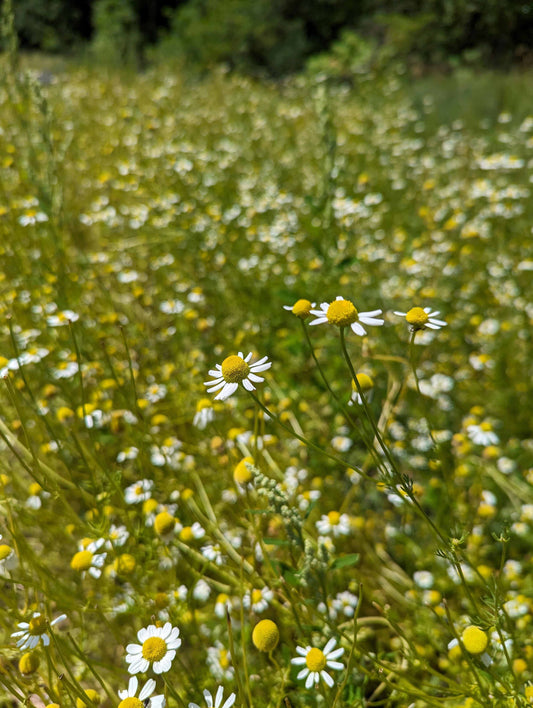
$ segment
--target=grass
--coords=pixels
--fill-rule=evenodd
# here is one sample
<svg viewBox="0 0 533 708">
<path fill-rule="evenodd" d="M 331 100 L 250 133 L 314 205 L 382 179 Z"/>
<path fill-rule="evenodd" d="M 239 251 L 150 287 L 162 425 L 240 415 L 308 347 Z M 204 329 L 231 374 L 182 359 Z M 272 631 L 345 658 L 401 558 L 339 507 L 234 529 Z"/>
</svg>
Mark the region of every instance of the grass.
<svg viewBox="0 0 533 708">
<path fill-rule="evenodd" d="M 35 72 L 20 72 L 4 57 L 0 128 L 0 351 L 1 387 L 0 693 L 4 705 L 95 705 L 138 708 L 153 688 L 172 707 L 204 702 L 201 691 L 223 688 L 241 706 L 529 706 L 533 676 L 531 551 L 533 536 L 533 442 L 531 435 L 531 161 L 533 122 L 527 103 L 529 74 L 494 77 L 465 75 L 409 83 L 394 74 L 364 80 L 352 89 L 297 78 L 277 86 L 216 72 L 200 82 L 160 69 L 136 77 L 67 67 L 40 82 Z M 252 395 L 241 386 L 224 402 L 207 392 L 208 371 L 240 352 L 271 361 Z M 167 623 L 179 629 L 181 642 L 167 672 L 141 666 L 139 687 L 128 685 L 128 645 L 140 643 L 151 660 L 162 646 L 138 630 Z M 346 301 L 337 327 L 286 311 L 301 299 L 328 304 L 340 296 L 362 312 L 383 310 L 383 325 L 368 324 L 366 337 L 358 336 Z M 413 328 L 413 307 L 428 307 L 447 323 L 442 329 Z M 303 668 L 320 671 L 326 658 L 339 664 L 325 668 L 332 679 L 307 688 Z M 29 642 L 11 635 L 28 622 Z M 234 359 L 237 383 L 247 368 Z M 369 376 L 352 386 L 354 372 Z"/>
</svg>

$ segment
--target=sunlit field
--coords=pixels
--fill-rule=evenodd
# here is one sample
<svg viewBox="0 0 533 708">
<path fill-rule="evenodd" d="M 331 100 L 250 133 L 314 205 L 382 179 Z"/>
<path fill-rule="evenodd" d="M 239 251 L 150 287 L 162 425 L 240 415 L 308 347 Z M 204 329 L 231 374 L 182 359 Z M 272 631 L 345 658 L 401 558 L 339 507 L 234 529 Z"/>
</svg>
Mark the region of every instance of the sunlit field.
<svg viewBox="0 0 533 708">
<path fill-rule="evenodd" d="M 219 72 L 195 82 L 167 69 L 131 76 L 82 69 L 27 73 L 8 62 L 4 60 L 0 110 L 0 535 L 0 706 L 203 708 L 508 707 L 533 704 L 533 584 L 532 219 L 533 116 L 524 100 L 528 76 L 506 91 L 500 76 L 498 100 L 484 102 L 476 75 L 466 78 L 465 119 L 453 85 L 429 79 L 413 84 L 400 73 L 361 77 L 354 85 L 299 78 L 272 85 Z"/>
</svg>

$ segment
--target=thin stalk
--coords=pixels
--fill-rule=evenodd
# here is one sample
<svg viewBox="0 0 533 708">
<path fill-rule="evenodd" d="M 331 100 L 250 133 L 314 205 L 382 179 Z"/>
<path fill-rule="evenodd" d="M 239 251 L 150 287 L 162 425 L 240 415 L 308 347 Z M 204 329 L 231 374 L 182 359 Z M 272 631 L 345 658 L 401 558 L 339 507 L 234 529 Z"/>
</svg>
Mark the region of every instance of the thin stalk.
<svg viewBox="0 0 533 708">
<path fill-rule="evenodd" d="M 292 436 L 298 439 L 309 448 L 335 461 L 336 463 L 353 470 L 357 472 L 366 479 L 371 479 L 361 469 L 346 461 L 330 453 L 316 445 L 306 438 L 284 424 L 277 415 L 270 411 L 258 398 L 253 392 L 248 392 L 255 402 L 267 413 L 269 417 Z"/>
</svg>

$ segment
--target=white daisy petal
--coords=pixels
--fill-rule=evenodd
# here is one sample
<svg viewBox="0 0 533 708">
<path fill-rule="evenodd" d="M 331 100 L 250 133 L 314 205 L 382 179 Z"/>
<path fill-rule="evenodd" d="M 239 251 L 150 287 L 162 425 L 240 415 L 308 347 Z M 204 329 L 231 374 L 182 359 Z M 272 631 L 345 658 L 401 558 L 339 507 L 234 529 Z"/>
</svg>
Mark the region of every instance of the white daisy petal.
<svg viewBox="0 0 533 708">
<path fill-rule="evenodd" d="M 314 674 L 312 671 L 308 676 L 305 682 L 305 687 L 308 689 L 313 685 L 314 681 Z"/>
<path fill-rule="evenodd" d="M 327 657 L 329 652 L 335 647 L 336 643 L 337 643 L 335 638 L 331 638 L 327 643 L 322 651 L 323 651 L 323 654 Z"/>
<path fill-rule="evenodd" d="M 319 673 L 324 681 L 328 686 L 328 687 L 332 687 L 334 685 L 334 681 L 330 675 L 325 671 L 324 670 Z"/>
</svg>

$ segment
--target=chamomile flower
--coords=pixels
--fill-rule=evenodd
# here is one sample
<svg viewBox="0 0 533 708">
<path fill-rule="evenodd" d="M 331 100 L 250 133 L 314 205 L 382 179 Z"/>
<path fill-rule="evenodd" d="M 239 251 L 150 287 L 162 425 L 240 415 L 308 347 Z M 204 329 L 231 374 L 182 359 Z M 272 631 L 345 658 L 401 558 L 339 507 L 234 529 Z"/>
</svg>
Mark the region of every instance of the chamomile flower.
<svg viewBox="0 0 533 708">
<path fill-rule="evenodd" d="M 430 329 L 437 330 L 447 325 L 447 323 L 435 317 L 440 314 L 440 311 L 432 311 L 430 307 L 423 308 L 418 306 L 416 306 L 405 312 L 394 311 L 395 315 L 404 317 L 410 326 L 411 331 L 423 330 L 427 328 Z"/>
<path fill-rule="evenodd" d="M 0 576 L 5 576 L 13 570 L 18 566 L 18 560 L 17 556 L 15 552 L 11 547 L 6 544 L 0 543 Z M 0 534 L 0 540 L 2 537 Z"/>
<path fill-rule="evenodd" d="M 354 380 L 352 380 L 352 394 L 348 405 L 352 405 L 355 403 L 359 405 L 363 404 L 362 398 L 359 392 L 359 388 L 369 399 L 370 398 L 369 394 L 373 388 L 374 383 L 371 377 L 367 373 L 361 372 L 356 374 L 358 386 Z"/>
<path fill-rule="evenodd" d="M 466 431 L 470 439 L 474 444 L 483 446 L 496 445 L 499 443 L 499 439 L 496 433 L 492 429 L 492 425 L 488 422 L 485 421 L 478 425 L 474 424 L 467 426 Z"/>
<path fill-rule="evenodd" d="M 250 362 L 252 355 L 251 351 L 244 359 L 242 351 L 236 355 L 231 355 L 225 359 L 221 364 L 216 364 L 215 369 L 208 370 L 209 375 L 213 377 L 213 381 L 203 382 L 209 393 L 219 391 L 214 400 L 225 400 L 235 392 L 240 384 L 248 391 L 256 390 L 253 384 L 264 381 L 263 377 L 256 375 L 270 368 L 271 364 L 266 356 L 251 365 Z"/>
<path fill-rule="evenodd" d="M 126 648 L 127 654 L 125 659 L 129 666 L 129 673 L 134 674 L 147 671 L 151 665 L 154 673 L 159 674 L 169 671 L 177 649 L 181 646 L 180 629 L 172 626 L 168 621 L 162 628 L 153 625 L 140 629 L 136 636 L 141 644 L 128 644 Z"/>
<path fill-rule="evenodd" d="M 96 552 L 105 544 L 105 539 L 101 538 L 88 543 L 82 542 L 80 545 L 80 550 L 72 557 L 70 565 L 72 569 L 81 573 L 82 577 L 88 572 L 93 578 L 99 578 L 102 572 L 101 569 L 107 556 L 107 552 L 99 553 Z"/>
<path fill-rule="evenodd" d="M 292 312 L 294 315 L 303 320 L 310 316 L 312 309 L 317 305 L 313 301 L 313 303 L 305 299 L 298 299 L 294 305 L 290 306 L 284 305 L 283 308 L 288 311 Z"/>
<path fill-rule="evenodd" d="M 365 312 L 358 312 L 353 303 L 338 296 L 335 301 L 330 303 L 324 302 L 320 304 L 320 309 L 316 310 L 312 309 L 311 314 L 317 317 L 308 324 L 312 325 L 329 324 L 339 327 L 350 327 L 355 334 L 359 336 L 365 336 L 367 333 L 363 325 L 372 326 L 380 326 L 384 324 L 384 320 L 378 317 L 383 313 L 381 309 Z"/>
<path fill-rule="evenodd" d="M 40 640 L 47 647 L 50 643 L 50 639 L 46 633 L 48 628 L 48 624 L 45 616 L 38 612 L 34 612 L 29 622 L 21 622 L 17 624 L 20 630 L 11 634 L 11 638 L 17 638 L 16 646 L 22 651 L 32 650 L 37 646 Z M 50 622 L 50 627 L 66 619 L 66 615 L 62 614 Z"/>
<path fill-rule="evenodd" d="M 327 643 L 323 650 L 309 646 L 304 647 L 297 646 L 296 651 L 299 656 L 291 659 L 291 663 L 295 665 L 305 667 L 297 674 L 297 679 L 301 679 L 306 678 L 305 687 L 310 688 L 314 685 L 318 684 L 321 678 L 329 687 L 333 686 L 334 681 L 325 668 L 336 670 L 342 670 L 345 666 L 340 662 L 336 661 L 344 652 L 343 648 L 334 649 L 336 643 L 336 639 L 332 637 Z"/>
<path fill-rule="evenodd" d="M 342 514 L 337 511 L 330 511 L 327 515 L 323 515 L 315 524 L 319 533 L 323 535 L 332 535 L 335 537 L 349 535 L 351 530 L 350 522 L 350 518 L 348 514 Z"/>
<path fill-rule="evenodd" d="M 256 613 L 264 612 L 268 607 L 274 596 L 273 591 L 267 587 L 264 587 L 260 589 L 254 589 L 246 592 L 243 598 L 243 604 L 244 608 L 249 609 Z"/>
<path fill-rule="evenodd" d="M 207 708 L 231 708 L 235 702 L 236 698 L 236 693 L 231 693 L 222 705 L 223 693 L 223 687 L 219 685 L 214 700 L 212 694 L 208 690 L 204 690 L 203 693 Z M 200 706 L 194 702 L 190 702 L 187 708 L 200 708 Z"/>
<path fill-rule="evenodd" d="M 214 410 L 210 399 L 203 398 L 198 401 L 196 408 L 196 412 L 192 424 L 200 430 L 204 430 L 210 422 L 214 421 Z"/>
<path fill-rule="evenodd" d="M 163 695 L 152 696 L 156 686 L 154 679 L 148 679 L 137 697 L 138 684 L 138 680 L 136 676 L 132 676 L 129 681 L 127 689 L 118 691 L 118 695 L 121 700 L 117 708 L 164 708 L 166 701 Z"/>
<path fill-rule="evenodd" d="M 128 504 L 136 504 L 145 501 L 151 497 L 152 491 L 154 484 L 153 480 L 144 479 L 136 482 L 126 488 L 124 492 L 125 502 Z"/>
</svg>

